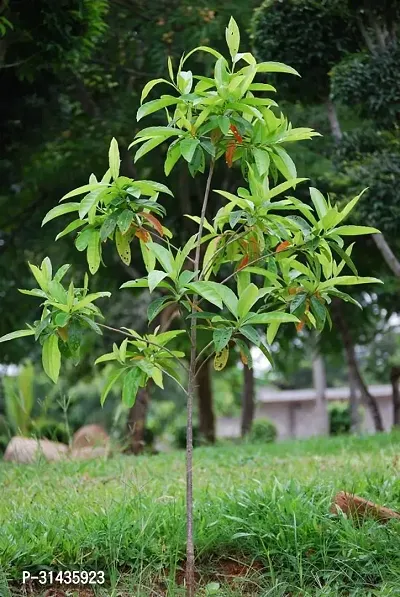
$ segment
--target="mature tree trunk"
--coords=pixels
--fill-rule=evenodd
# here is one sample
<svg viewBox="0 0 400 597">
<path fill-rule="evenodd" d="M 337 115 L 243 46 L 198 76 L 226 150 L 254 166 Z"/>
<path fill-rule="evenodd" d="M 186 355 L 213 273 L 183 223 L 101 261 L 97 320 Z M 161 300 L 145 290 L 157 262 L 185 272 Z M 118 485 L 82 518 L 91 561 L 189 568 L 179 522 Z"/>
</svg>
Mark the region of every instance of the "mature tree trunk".
<svg viewBox="0 0 400 597">
<path fill-rule="evenodd" d="M 327 385 L 326 380 L 326 375 L 325 364 L 322 356 L 317 349 L 316 349 L 313 355 L 312 364 L 314 389 L 316 393 L 316 408 L 317 426 L 319 434 L 324 435 L 329 435 L 329 419 L 326 400 L 326 389 Z"/>
<path fill-rule="evenodd" d="M 255 403 L 255 390 L 254 369 L 245 365 L 243 369 L 243 380 L 242 403 L 241 437 L 243 437 L 251 431 L 251 429 L 254 417 Z"/>
<path fill-rule="evenodd" d="M 354 376 L 354 372 L 349 370 L 348 372 L 349 390 L 350 390 L 349 399 L 350 418 L 351 424 L 351 433 L 355 434 L 359 434 L 361 430 L 360 407 L 358 393 L 358 386 L 357 381 Z"/>
<path fill-rule="evenodd" d="M 400 263 L 387 242 L 383 234 L 373 234 L 372 237 L 382 256 L 384 260 L 393 273 L 396 277 L 400 278 Z"/>
<path fill-rule="evenodd" d="M 127 426 L 128 428 L 129 444 L 128 451 L 136 455 L 142 452 L 144 448 L 144 433 L 146 424 L 146 420 L 149 401 L 149 393 L 147 388 L 141 388 L 138 392 L 135 404 L 130 408 L 128 416 L 128 422 Z"/>
<path fill-rule="evenodd" d="M 363 379 L 359 369 L 355 352 L 355 347 L 348 324 L 344 319 L 342 307 L 340 301 L 335 301 L 333 309 L 333 317 L 341 335 L 347 359 L 349 371 L 350 373 L 356 381 L 363 400 L 369 408 L 374 422 L 375 430 L 378 431 L 384 431 L 383 423 L 380 411 L 374 396 L 369 392 L 368 388 Z"/>
<path fill-rule="evenodd" d="M 392 367 L 390 377 L 392 388 L 393 412 L 393 426 L 400 426 L 400 392 L 399 387 L 400 371 L 400 367 L 396 366 Z"/>
<path fill-rule="evenodd" d="M 199 411 L 199 428 L 201 436 L 209 443 L 215 443 L 215 418 L 213 406 L 213 398 L 211 376 L 209 361 L 199 368 L 197 378 L 197 391 Z"/>
</svg>

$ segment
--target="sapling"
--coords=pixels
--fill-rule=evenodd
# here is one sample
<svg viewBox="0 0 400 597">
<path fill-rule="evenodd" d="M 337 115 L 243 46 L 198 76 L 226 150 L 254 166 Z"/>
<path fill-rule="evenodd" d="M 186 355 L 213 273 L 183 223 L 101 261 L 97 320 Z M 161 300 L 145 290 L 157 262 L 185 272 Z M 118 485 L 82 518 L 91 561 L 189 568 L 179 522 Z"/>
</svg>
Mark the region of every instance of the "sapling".
<svg viewBox="0 0 400 597">
<path fill-rule="evenodd" d="M 373 228 L 341 224 L 362 196 L 355 197 L 341 211 L 315 188 L 310 188 L 310 205 L 293 196 L 294 189 L 308 179 L 298 178 L 295 165 L 286 149 L 291 143 L 312 138 L 318 133 L 309 128 L 293 128 L 270 96 L 276 89 L 264 81 L 266 73 L 283 73 L 298 77 L 297 71 L 279 62 L 257 62 L 250 52 L 239 52 L 240 33 L 232 17 L 226 30 L 229 58 L 204 45 L 183 56 L 176 70 L 168 59 L 168 79 L 151 80 L 143 89 L 137 121 L 156 112 L 165 113 L 165 126 L 151 126 L 138 132 L 131 146 L 136 148 L 135 162 L 152 150 L 168 147 L 163 168 L 168 177 L 178 161 L 183 160 L 192 176 L 205 175 L 205 190 L 199 214 L 187 214 L 197 225 L 197 232 L 178 248 L 172 241 L 172 233 L 161 223 L 165 213 L 161 197 L 172 192 L 161 182 L 134 179 L 121 175 L 118 142 L 112 138 L 109 151 L 109 168 L 99 181 L 92 173 L 87 184 L 68 193 L 44 218 L 43 224 L 57 217 L 74 213 L 74 218 L 56 238 L 75 232 L 75 247 L 86 252 L 90 275 L 96 274 L 102 263 L 102 244 L 113 242 L 123 263 L 130 265 L 132 245 L 139 244 L 146 276 L 122 284 L 123 289 L 145 289 L 158 295 L 148 306 L 149 333 L 141 335 L 133 329 L 110 327 L 124 336 L 122 342 L 97 359 L 96 363 L 112 362 L 113 367 L 101 397 L 102 404 L 118 379 L 122 384 L 122 402 L 132 407 L 138 390 L 151 380 L 162 389 L 164 376 L 172 377 L 182 388 L 182 373 L 186 376 L 185 391 L 187 404 L 186 493 L 187 524 L 186 589 L 188 597 L 194 596 L 193 485 L 193 402 L 198 371 L 212 357 L 216 372 L 225 368 L 232 347 L 238 350 L 243 363 L 252 367 L 251 345 L 258 347 L 271 362 L 270 348 L 281 325 L 295 325 L 300 333 L 303 327 L 321 331 L 330 320 L 329 306 L 334 296 L 356 304 L 356 300 L 336 287 L 379 281 L 373 278 L 359 277 L 351 256 L 353 244 L 345 247 L 343 237 L 379 232 Z M 81 335 L 91 331 L 101 334 L 106 325 L 95 301 L 111 294 L 107 292 L 90 293 L 87 273 L 82 288 L 61 283 L 70 266 L 64 265 L 53 275 L 50 258 L 45 258 L 40 267 L 29 264 L 39 288 L 20 291 L 41 298 L 43 310 L 40 320 L 22 330 L 5 335 L 0 341 L 31 335 L 42 345 L 43 367 L 50 378 L 57 383 L 63 356 L 78 359 Z M 214 188 L 223 203 L 216 213 L 207 218 L 207 209 L 215 168 L 240 168 L 244 182 L 234 193 Z M 212 77 L 194 75 L 187 67 L 194 52 L 206 52 L 216 58 Z M 172 303 L 180 310 L 182 329 L 161 332 L 152 322 Z M 175 338 L 185 334 L 189 336 L 188 353 L 176 349 Z M 147 97 L 161 84 L 169 92 L 147 102 Z M 197 335 L 199 328 L 209 334 L 210 341 L 200 348 Z M 351 275 L 341 273 L 345 267 L 352 271 Z"/>
</svg>

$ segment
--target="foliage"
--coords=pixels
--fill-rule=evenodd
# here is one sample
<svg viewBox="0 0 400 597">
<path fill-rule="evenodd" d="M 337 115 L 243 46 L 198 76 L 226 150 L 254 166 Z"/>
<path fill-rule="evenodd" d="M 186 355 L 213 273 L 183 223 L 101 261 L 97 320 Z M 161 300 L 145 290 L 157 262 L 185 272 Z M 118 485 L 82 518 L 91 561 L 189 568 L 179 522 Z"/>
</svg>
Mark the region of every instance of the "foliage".
<svg viewBox="0 0 400 597">
<path fill-rule="evenodd" d="M 187 439 L 187 430 L 186 425 L 180 425 L 182 426 L 177 426 L 174 432 L 174 443 L 177 448 L 182 449 L 186 449 Z M 193 426 L 193 447 L 197 447 L 201 444 L 200 433 L 198 426 Z"/>
<path fill-rule="evenodd" d="M 74 242 L 79 250 L 86 250 L 90 273 L 95 274 L 101 262 L 101 241 L 113 240 L 123 262 L 130 263 L 130 242 L 138 236 L 148 276 L 122 285 L 133 288 L 148 287 L 151 293 L 158 287 L 165 289 L 165 294 L 151 303 L 148 310 L 149 323 L 169 304 L 176 303 L 190 314 L 193 308 L 190 296 L 198 295 L 212 306 L 229 310 L 225 316 L 199 311 L 192 316 L 192 325 L 206 326 L 213 334 L 214 366 L 218 371 L 225 367 L 229 354 L 229 342 L 236 342 L 243 362 L 251 364 L 251 357 L 244 339 L 251 341 L 269 357 L 268 349 L 254 326 L 268 325 L 267 340 L 271 343 L 280 325 L 286 322 L 297 322 L 300 329 L 305 325 L 322 329 L 328 316 L 326 306 L 335 295 L 352 301 L 349 296 L 337 290 L 336 286 L 375 282 L 372 278 L 359 278 L 350 256 L 352 248 L 343 249 L 343 236 L 377 232 L 374 228 L 340 225 L 361 197 L 357 197 L 340 212 L 315 187 L 309 190 L 318 221 L 309 206 L 292 197 L 274 199 L 304 181 L 297 177 L 296 167 L 282 144 L 310 138 L 316 134 L 310 129 L 292 127 L 283 116 L 276 117 L 270 108 L 276 103 L 256 92 L 270 91 L 270 85 L 253 83 L 256 73 L 275 72 L 296 73 L 290 67 L 274 62 L 257 63 L 251 54 L 238 52 L 240 36 L 236 23 L 232 19 L 226 33 L 232 65 L 216 50 L 201 47 L 184 56 L 176 73 L 169 61 L 170 81 L 157 79 L 148 83 L 142 92 L 142 103 L 157 84 L 168 84 L 176 93 L 143 103 L 138 112 L 137 119 L 172 106 L 173 114 L 167 113 L 168 126 L 147 128 L 137 134 L 133 145 L 142 144 L 135 156 L 136 160 L 162 143 L 173 139 L 164 162 L 167 175 L 179 159 L 185 160 L 192 175 L 205 170 L 206 156 L 211 160 L 211 173 L 215 161 L 224 157 L 228 168 L 238 161 L 250 188 L 240 187 L 235 194 L 222 190 L 215 191 L 228 202 L 217 213 L 211 224 L 202 217 L 191 216 L 199 225 L 199 233 L 190 238 L 182 249 L 176 249 L 165 236 L 165 230 L 152 212 L 164 215 L 157 202 L 158 193 L 170 193 L 166 186 L 152 181 L 137 181 L 120 175 L 120 154 L 115 139 L 110 143 L 109 169 L 101 181 L 92 174 L 88 184 L 70 192 L 45 217 L 43 224 L 62 215 L 78 211 L 78 217 L 59 234 L 63 235 L 83 226 Z M 101 331 L 93 319 L 101 314 L 92 302 L 108 293 L 87 294 L 87 277 L 83 289 L 75 290 L 72 282 L 67 292 L 59 283 L 68 266 L 61 267 L 53 282 L 50 260 L 45 260 L 40 269 L 30 265 L 41 289 L 25 292 L 46 298 L 41 320 L 32 328 L 3 337 L 2 341 L 29 334 L 42 341 L 44 369 L 55 382 L 58 378 L 60 363 L 59 339 L 76 356 L 76 346 L 71 346 L 70 329 L 75 325 Z M 102 402 L 120 374 L 124 376 L 123 401 L 133 403 L 137 390 L 151 377 L 162 387 L 162 371 L 175 377 L 168 363 L 170 358 L 183 355 L 159 348 L 178 335 L 179 331 L 142 337 L 133 330 L 123 330 L 129 337 L 117 348 L 97 361 L 115 360 L 119 364 L 103 391 Z M 204 51 L 216 57 L 215 78 L 193 77 L 192 72 L 183 70 L 186 60 L 196 51 Z M 227 279 L 237 278 L 237 295 L 229 287 L 210 280 L 224 264 L 234 264 L 236 269 Z M 185 263 L 192 251 L 208 240 L 201 271 L 187 270 Z M 155 230 L 158 239 L 167 245 L 151 242 L 147 223 Z M 347 264 L 354 276 L 339 275 Z M 83 194 L 81 202 L 62 201 Z M 248 65 L 234 71 L 241 59 Z M 261 300 L 265 304 L 256 310 L 251 309 Z M 261 289 L 253 281 L 257 278 L 263 282 Z M 339 263 L 334 260 L 332 250 L 340 257 Z M 203 225 L 208 234 L 202 239 Z M 291 214 L 285 217 L 278 212 L 287 212 Z"/>
<path fill-rule="evenodd" d="M 27 362 L 21 369 L 16 377 L 4 376 L 2 380 L 5 400 L 5 405 L 7 420 L 9 426 L 15 434 L 24 435 L 28 435 L 30 428 L 34 403 L 34 392 L 33 388 L 34 378 L 34 368 L 32 363 Z"/>
<path fill-rule="evenodd" d="M 274 423 L 268 419 L 256 419 L 253 423 L 250 433 L 248 435 L 248 441 L 251 443 L 270 443 L 275 441 L 277 436 L 277 429 Z"/>
<path fill-rule="evenodd" d="M 356 51 L 359 47 L 355 20 L 350 16 L 347 0 L 332 0 L 328 2 L 321 2 L 314 0 L 265 0 L 261 6 L 255 13 L 253 23 L 253 41 L 257 58 L 264 60 L 281 60 L 294 66 L 301 74 L 303 78 L 281 83 L 281 88 L 284 92 L 286 98 L 295 102 L 301 99 L 307 98 L 307 103 L 318 103 L 327 99 L 329 95 L 329 72 L 341 59 L 348 52 Z"/>
<path fill-rule="evenodd" d="M 346 187 L 348 195 L 357 188 L 361 180 L 369 189 L 364 202 L 360 203 L 356 213 L 358 221 L 379 227 L 395 244 L 398 237 L 400 216 L 400 207 L 396 184 L 400 171 L 400 140 L 397 133 L 379 132 L 366 128 L 362 130 L 358 130 L 345 134 L 337 152 L 337 168 L 341 170 L 346 179 Z"/>
<path fill-rule="evenodd" d="M 346 434 L 350 433 L 351 427 L 351 422 L 350 407 L 348 403 L 337 402 L 333 402 L 328 404 L 329 424 L 329 430 L 331 435 L 339 435 Z"/>
<path fill-rule="evenodd" d="M 100 36 L 104 33 L 105 25 L 104 17 L 108 9 L 108 0 L 61 0 L 56 4 L 48 0 L 43 0 L 33 3 L 28 0 L 16 3 L 7 0 L 2 8 L 0 33 L 3 38 L 3 45 L 2 58 L 6 66 L 16 62 L 18 77 L 31 79 L 43 70 L 52 70 L 57 71 L 65 69 L 66 65 L 73 68 L 77 68 L 81 62 L 90 57 Z M 0 68 L 4 65 L 0 62 Z"/>
<path fill-rule="evenodd" d="M 390 128 L 399 121 L 400 89 L 400 71 L 398 67 L 400 56 L 400 49 L 397 43 L 391 44 L 378 54 L 358 53 L 343 60 L 332 69 L 332 98 L 360 109 L 361 115 L 367 118 L 373 118 L 381 127 Z"/>
</svg>

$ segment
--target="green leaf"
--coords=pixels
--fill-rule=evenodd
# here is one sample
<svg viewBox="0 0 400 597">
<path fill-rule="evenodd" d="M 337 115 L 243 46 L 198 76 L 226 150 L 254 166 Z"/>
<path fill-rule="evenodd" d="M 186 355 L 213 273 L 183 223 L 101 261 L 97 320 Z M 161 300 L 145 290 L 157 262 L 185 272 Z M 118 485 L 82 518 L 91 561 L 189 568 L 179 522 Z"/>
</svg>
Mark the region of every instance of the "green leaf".
<svg viewBox="0 0 400 597">
<path fill-rule="evenodd" d="M 96 273 L 100 265 L 101 256 L 100 247 L 100 236 L 98 230 L 92 230 L 88 241 L 87 248 L 87 261 L 89 266 L 89 270 L 92 275 Z"/>
<path fill-rule="evenodd" d="M 311 298 L 311 309 L 314 316 L 316 320 L 318 330 L 322 330 L 325 324 L 327 314 L 327 310 L 325 306 L 319 301 L 317 297 L 313 296 Z"/>
<path fill-rule="evenodd" d="M 222 300 L 217 288 L 218 284 L 211 282 L 202 281 L 198 282 L 194 282 L 187 285 L 187 288 L 221 309 L 223 305 Z"/>
<path fill-rule="evenodd" d="M 271 153 L 271 156 L 277 168 L 286 179 L 289 180 L 295 179 L 297 176 L 297 172 L 296 167 L 293 161 L 286 151 L 280 147 L 274 146 L 274 152 L 276 153 Z"/>
<path fill-rule="evenodd" d="M 199 139 L 194 138 L 190 137 L 187 137 L 180 142 L 180 149 L 182 157 L 189 163 L 192 161 L 195 152 L 200 142 Z"/>
<path fill-rule="evenodd" d="M 29 267 L 36 280 L 40 287 L 43 291 L 47 292 L 48 288 L 48 285 L 47 280 L 45 276 L 41 270 L 36 266 L 28 262 Z"/>
<path fill-rule="evenodd" d="M 213 340 L 216 353 L 217 352 L 221 352 L 228 344 L 232 336 L 233 328 L 219 328 L 214 330 L 213 335 Z"/>
<path fill-rule="evenodd" d="M 166 141 L 164 137 L 156 137 L 146 141 L 137 151 L 135 154 L 134 160 L 135 164 L 139 159 L 145 155 L 153 149 L 158 146 L 162 143 Z"/>
<path fill-rule="evenodd" d="M 333 234 L 341 236 L 352 236 L 368 234 L 380 234 L 379 230 L 373 227 L 364 226 L 348 225 L 343 225 L 345 226 L 340 226 L 331 231 Z"/>
<path fill-rule="evenodd" d="M 118 228 L 115 233 L 115 241 L 118 253 L 121 259 L 126 265 L 130 265 L 131 261 L 131 250 L 129 241 L 128 237 L 123 235 Z"/>
<path fill-rule="evenodd" d="M 345 276 L 341 276 L 337 277 L 334 277 L 324 282 L 319 285 L 319 290 L 322 290 L 339 285 L 347 285 L 370 284 L 382 284 L 383 282 L 377 278 L 371 277 Z"/>
<path fill-rule="evenodd" d="M 225 31 L 226 38 L 227 44 L 232 58 L 233 60 L 238 52 L 240 43 L 240 34 L 238 26 L 236 22 L 233 17 L 231 17 L 228 26 Z"/>
<path fill-rule="evenodd" d="M 173 272 L 175 265 L 174 259 L 173 255 L 170 250 L 169 250 L 157 243 L 149 242 L 147 245 L 152 253 L 153 253 L 165 271 L 169 274 Z"/>
<path fill-rule="evenodd" d="M 168 149 L 167 154 L 164 165 L 164 171 L 166 176 L 168 176 L 177 162 L 181 156 L 181 151 L 179 143 L 171 145 Z"/>
<path fill-rule="evenodd" d="M 320 191 L 314 187 L 310 187 L 310 193 L 311 199 L 313 203 L 317 213 L 320 219 L 322 219 L 328 211 L 328 205 L 324 197 Z"/>
<path fill-rule="evenodd" d="M 274 312 L 254 314 L 244 320 L 246 324 L 254 325 L 259 324 L 269 324 L 275 322 L 284 323 L 288 323 L 292 322 L 294 323 L 298 323 L 298 318 L 291 314 L 286 313 L 281 311 L 276 311 Z"/>
<path fill-rule="evenodd" d="M 101 241 L 105 241 L 114 231 L 117 223 L 118 218 L 118 214 L 114 212 L 114 213 L 110 214 L 104 221 L 100 229 L 100 235 Z"/>
<path fill-rule="evenodd" d="M 273 342 L 275 338 L 281 324 L 280 322 L 273 322 L 268 326 L 267 331 L 267 341 L 270 346 Z"/>
<path fill-rule="evenodd" d="M 265 72 L 272 73 L 270 72 L 279 73 L 283 73 L 292 74 L 297 76 L 301 76 L 295 69 L 289 66 L 279 62 L 269 61 L 271 62 L 263 62 L 257 65 L 257 72 L 262 73 L 267 73 Z"/>
<path fill-rule="evenodd" d="M 54 219 L 62 215 L 70 213 L 79 210 L 80 203 L 75 202 L 73 203 L 68 203 L 61 205 L 59 205 L 53 208 L 47 213 L 42 222 L 42 226 Z"/>
<path fill-rule="evenodd" d="M 157 111 L 161 109 L 172 105 L 178 103 L 178 98 L 170 96 L 163 96 L 162 98 L 151 101 L 144 104 L 138 109 L 137 114 L 137 121 L 141 120 L 144 117 Z"/>
<path fill-rule="evenodd" d="M 143 260 L 147 272 L 153 271 L 152 270 L 154 269 L 156 261 L 155 254 L 151 252 L 147 244 L 140 240 L 139 243 Z"/>
<path fill-rule="evenodd" d="M 114 361 L 116 360 L 116 356 L 113 351 L 112 353 L 107 353 L 97 358 L 94 364 L 96 365 L 101 363 L 104 362 Z"/>
<path fill-rule="evenodd" d="M 27 329 L 23 330 L 20 330 L 12 332 L 1 337 L 0 338 L 0 343 L 22 337 L 35 335 L 35 330 Z"/>
<path fill-rule="evenodd" d="M 216 291 L 220 296 L 223 302 L 231 313 L 238 319 L 238 299 L 233 291 L 229 287 L 222 284 L 215 284 Z"/>
<path fill-rule="evenodd" d="M 261 342 L 261 338 L 257 330 L 253 327 L 249 325 L 245 325 L 247 326 L 242 326 L 239 330 L 241 334 L 245 336 L 250 342 L 256 346 L 260 346 Z"/>
<path fill-rule="evenodd" d="M 43 291 L 38 289 L 27 290 L 25 289 L 18 289 L 20 293 L 30 296 L 33 296 L 41 298 L 47 298 L 47 294 Z"/>
<path fill-rule="evenodd" d="M 96 190 L 91 192 L 83 198 L 80 204 L 79 213 L 80 218 L 82 221 L 92 208 L 97 205 L 98 197 L 102 190 Z"/>
<path fill-rule="evenodd" d="M 270 198 L 272 198 L 284 192 L 290 188 L 292 187 L 294 188 L 298 183 L 308 180 L 305 178 L 294 178 L 296 179 L 289 180 L 285 182 L 278 185 L 270 190 Z"/>
<path fill-rule="evenodd" d="M 254 148 L 252 152 L 254 157 L 258 172 L 259 172 L 260 176 L 263 176 L 268 173 L 270 165 L 270 158 L 268 152 L 258 148 Z"/>
<path fill-rule="evenodd" d="M 46 339 L 43 345 L 42 352 L 42 361 L 43 367 L 45 372 L 52 381 L 56 384 L 58 379 L 61 365 L 61 354 L 59 348 L 58 339 L 57 335 L 53 334 Z"/>
<path fill-rule="evenodd" d="M 65 327 L 66 323 L 67 324 L 71 317 L 69 313 L 63 312 L 61 312 L 57 314 L 54 320 L 54 323 L 59 327 Z"/>
<path fill-rule="evenodd" d="M 162 389 L 164 389 L 163 380 L 163 374 L 161 370 L 156 367 L 153 367 L 152 371 L 151 376 L 154 381 L 155 384 Z"/>
<path fill-rule="evenodd" d="M 172 303 L 175 302 L 171 296 L 161 297 L 151 302 L 148 307 L 147 312 L 148 319 L 149 323 L 163 310 L 163 308 Z"/>
<path fill-rule="evenodd" d="M 118 379 L 126 369 L 122 368 L 111 373 L 108 378 L 102 393 L 100 400 L 102 407 L 112 387 L 116 382 Z M 103 362 L 99 360 L 103 357 L 101 357 L 96 361 L 101 362 Z M 102 355 L 105 356 L 107 355 Z"/>
<path fill-rule="evenodd" d="M 63 231 L 62 231 L 57 235 L 55 239 L 56 241 L 63 237 L 64 236 L 77 229 L 85 224 L 85 222 L 79 219 L 72 221 Z"/>
<path fill-rule="evenodd" d="M 65 264 L 58 269 L 54 277 L 54 281 L 59 282 L 61 282 L 62 278 L 63 278 L 70 268 L 72 266 L 69 264 Z"/>
<path fill-rule="evenodd" d="M 110 185 L 103 183 L 91 183 L 75 189 L 64 195 L 60 201 L 64 201 L 66 199 L 86 193 L 87 193 L 100 188 L 104 189 Z"/>
<path fill-rule="evenodd" d="M 244 291 L 239 297 L 238 305 L 237 308 L 238 318 L 242 319 L 251 309 L 252 307 L 257 301 L 259 297 L 258 294 L 258 289 L 256 285 L 251 282 Z"/>
<path fill-rule="evenodd" d="M 72 312 L 75 312 L 83 309 L 96 300 L 100 298 L 107 297 L 108 299 L 111 295 L 111 292 L 105 291 L 107 292 L 102 292 L 92 293 L 87 295 L 72 307 Z"/>
<path fill-rule="evenodd" d="M 110 145 L 109 152 L 109 167 L 112 177 L 115 181 L 119 177 L 120 164 L 120 155 L 119 151 L 118 144 L 115 138 L 112 138 Z"/>
<path fill-rule="evenodd" d="M 148 275 L 148 285 L 150 293 L 154 290 L 163 279 L 168 275 L 166 272 L 158 270 L 152 270 Z"/>
<path fill-rule="evenodd" d="M 117 224 L 122 234 L 125 235 L 126 233 L 129 229 L 131 225 L 133 218 L 133 214 L 132 210 L 128 209 L 126 209 L 118 216 L 117 223 Z"/>
<path fill-rule="evenodd" d="M 165 83 L 169 85 L 171 85 L 171 83 L 165 79 L 161 78 L 160 78 L 149 81 L 146 85 L 145 85 L 142 91 L 140 103 L 142 104 L 150 92 L 154 87 L 155 86 L 161 83 Z"/>
</svg>

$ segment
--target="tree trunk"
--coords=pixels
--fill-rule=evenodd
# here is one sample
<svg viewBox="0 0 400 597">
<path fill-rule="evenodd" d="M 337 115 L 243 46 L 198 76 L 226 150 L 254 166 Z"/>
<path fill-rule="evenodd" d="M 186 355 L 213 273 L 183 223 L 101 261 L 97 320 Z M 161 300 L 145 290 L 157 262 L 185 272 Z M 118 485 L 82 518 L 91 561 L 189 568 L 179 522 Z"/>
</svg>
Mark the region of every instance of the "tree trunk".
<svg viewBox="0 0 400 597">
<path fill-rule="evenodd" d="M 254 417 L 255 403 L 255 389 L 254 370 L 245 365 L 243 369 L 243 381 L 242 404 L 241 436 L 243 437 L 251 431 L 251 429 Z"/>
<path fill-rule="evenodd" d="M 336 107 L 332 100 L 329 97 L 326 102 L 327 109 L 327 113 L 330 125 L 332 135 L 336 143 L 340 142 L 343 136 L 342 130 L 341 129 L 339 120 L 337 114 Z"/>
<path fill-rule="evenodd" d="M 147 388 L 141 388 L 138 392 L 135 404 L 130 408 L 128 416 L 128 424 L 129 446 L 128 451 L 136 455 L 142 452 L 145 444 L 144 440 L 144 436 L 149 400 L 149 394 Z"/>
<path fill-rule="evenodd" d="M 376 245 L 381 253 L 384 260 L 393 273 L 396 277 L 400 278 L 400 262 L 394 254 L 386 240 L 383 234 L 373 234 L 372 237 Z"/>
<path fill-rule="evenodd" d="M 359 434 L 361 430 L 361 426 L 360 413 L 359 411 L 360 407 L 358 393 L 358 388 L 357 381 L 354 376 L 354 372 L 349 370 L 348 372 L 349 388 L 350 392 L 349 397 L 350 421 L 351 421 L 351 434 Z"/>
<path fill-rule="evenodd" d="M 213 407 L 213 396 L 209 361 L 199 368 L 197 376 L 197 390 L 199 410 L 199 428 L 202 438 L 209 443 L 215 443 L 215 417 Z"/>
<path fill-rule="evenodd" d="M 390 377 L 392 388 L 393 412 L 393 426 L 397 427 L 400 426 L 400 394 L 399 385 L 400 371 L 400 367 L 392 367 Z"/>
<path fill-rule="evenodd" d="M 325 364 L 322 356 L 317 349 L 314 353 L 312 361 L 313 379 L 313 383 L 316 394 L 316 408 L 317 426 L 319 434 L 324 435 L 329 435 L 329 419 L 326 400 L 326 375 Z"/>
<path fill-rule="evenodd" d="M 342 306 L 339 301 L 335 301 L 333 307 L 333 317 L 341 335 L 347 359 L 349 371 L 356 382 L 362 397 L 362 398 L 369 408 L 374 422 L 375 430 L 380 432 L 384 431 L 383 421 L 375 398 L 369 391 L 363 379 L 359 369 L 355 352 L 355 348 L 349 327 L 343 316 Z"/>
</svg>

